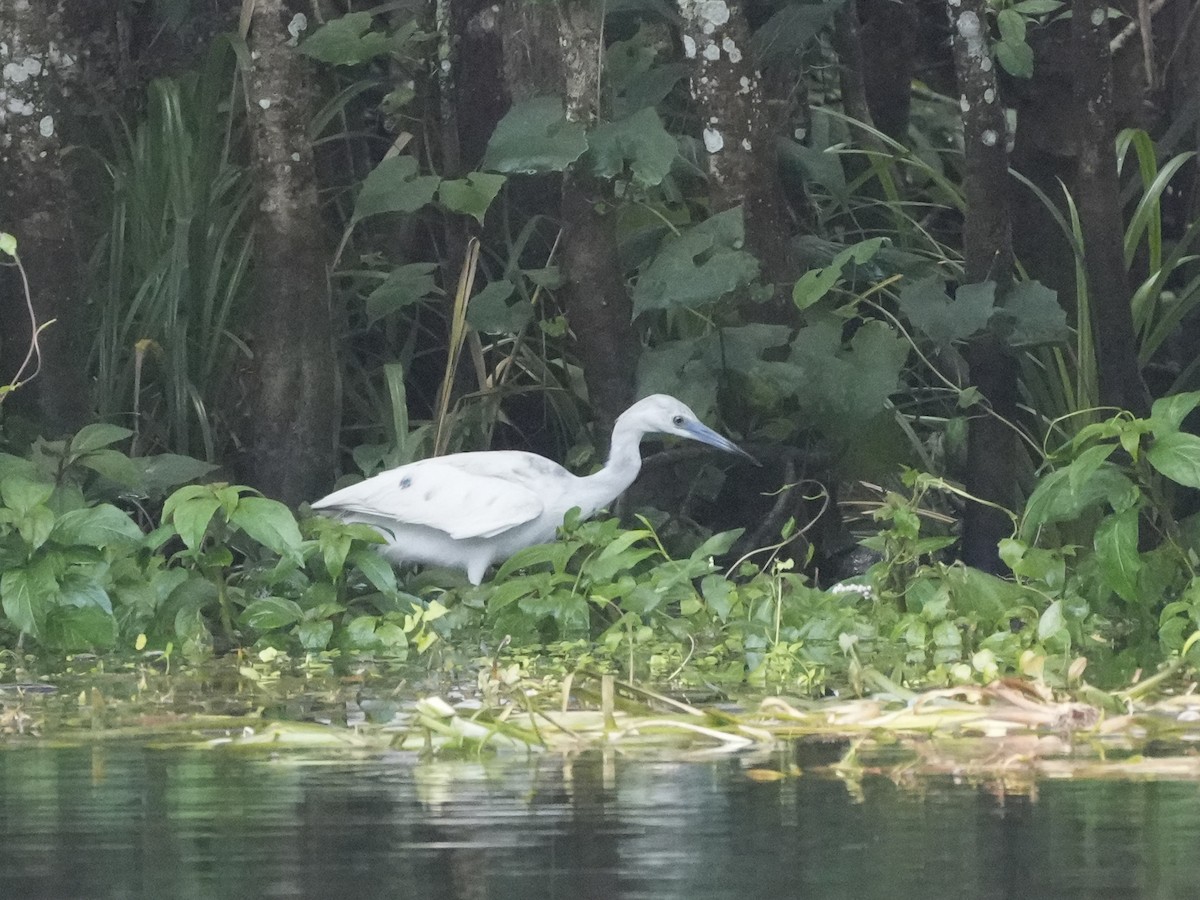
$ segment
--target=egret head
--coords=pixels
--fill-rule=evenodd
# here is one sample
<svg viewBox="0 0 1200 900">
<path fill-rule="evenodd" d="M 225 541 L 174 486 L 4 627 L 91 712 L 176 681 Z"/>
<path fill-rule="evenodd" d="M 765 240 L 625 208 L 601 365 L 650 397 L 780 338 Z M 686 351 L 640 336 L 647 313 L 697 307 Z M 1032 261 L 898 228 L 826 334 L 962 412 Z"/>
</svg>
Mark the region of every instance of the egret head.
<svg viewBox="0 0 1200 900">
<path fill-rule="evenodd" d="M 618 423 L 634 429 L 641 433 L 660 433 L 698 441 L 744 457 L 758 464 L 755 459 L 732 442 L 703 424 L 689 407 L 677 399 L 666 394 L 655 394 L 638 401 L 619 417 Z"/>
</svg>

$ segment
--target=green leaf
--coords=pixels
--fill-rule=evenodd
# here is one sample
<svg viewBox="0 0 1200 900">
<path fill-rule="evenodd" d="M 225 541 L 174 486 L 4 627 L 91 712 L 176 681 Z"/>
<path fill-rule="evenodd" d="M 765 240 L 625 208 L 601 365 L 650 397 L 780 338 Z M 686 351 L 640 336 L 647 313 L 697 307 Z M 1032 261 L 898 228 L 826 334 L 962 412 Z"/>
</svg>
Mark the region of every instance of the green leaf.
<svg viewBox="0 0 1200 900">
<path fill-rule="evenodd" d="M 735 529 L 730 531 L 722 532 L 713 535 L 706 540 L 690 554 L 690 558 L 707 561 L 711 557 L 721 556 L 728 552 L 744 532 L 744 529 Z"/>
<path fill-rule="evenodd" d="M 90 576 L 73 573 L 64 578 L 59 589 L 58 605 L 83 608 L 94 607 L 110 615 L 114 612 L 108 592 Z"/>
<path fill-rule="evenodd" d="M 595 128 L 588 137 L 588 160 L 595 175 L 600 178 L 618 178 L 628 171 L 634 183 L 643 188 L 653 187 L 661 183 L 669 172 L 678 153 L 678 142 L 663 126 L 661 119 L 653 107 L 647 106 L 621 120 L 603 124 Z"/>
<path fill-rule="evenodd" d="M 701 592 L 707 606 L 717 617 L 722 622 L 727 621 L 732 610 L 736 595 L 734 585 L 721 575 L 713 573 L 705 576 L 701 582 Z"/>
<path fill-rule="evenodd" d="M 53 493 L 54 484 L 33 480 L 17 474 L 0 480 L 0 498 L 5 506 L 17 513 L 23 515 L 33 508 L 45 504 Z"/>
<path fill-rule="evenodd" d="M 1187 416 L 1200 404 L 1200 390 L 1163 397 L 1155 401 L 1151 409 L 1150 421 L 1154 435 L 1160 438 L 1169 433 L 1178 432 Z"/>
<path fill-rule="evenodd" d="M 300 46 L 300 51 L 308 56 L 333 65 L 352 65 L 359 64 L 388 53 L 392 46 L 392 39 L 386 34 L 371 30 L 373 15 L 369 12 L 354 12 L 332 20 L 314 31 Z"/>
<path fill-rule="evenodd" d="M 899 306 L 912 325 L 938 346 L 944 346 L 969 337 L 985 328 L 994 310 L 995 283 L 990 281 L 977 284 L 967 284 L 959 286 L 953 300 L 947 295 L 941 277 L 931 276 L 904 284 L 898 295 Z"/>
<path fill-rule="evenodd" d="M 79 456 L 76 460 L 77 464 L 85 467 L 122 486 L 135 488 L 140 486 L 141 470 L 129 457 L 119 451 L 107 449 L 98 449 Z"/>
<path fill-rule="evenodd" d="M 480 172 L 470 172 L 462 179 L 442 180 L 438 192 L 438 200 L 441 205 L 450 211 L 472 216 L 482 225 L 487 211 L 507 179 L 504 175 Z"/>
<path fill-rule="evenodd" d="M 1010 8 L 1000 10 L 997 16 L 997 24 L 1002 40 L 1007 43 L 1023 43 L 1026 38 L 1026 22 L 1020 13 Z"/>
<path fill-rule="evenodd" d="M 1047 608 L 1038 620 L 1037 635 L 1039 640 L 1044 642 L 1053 637 L 1065 628 L 1065 619 L 1061 600 L 1055 600 Z"/>
<path fill-rule="evenodd" d="M 751 48 L 755 58 L 763 64 L 780 57 L 790 56 L 804 50 L 831 21 L 837 10 L 843 6 L 844 0 L 826 0 L 816 3 L 786 3 L 755 32 L 751 40 Z"/>
<path fill-rule="evenodd" d="M 384 593 L 393 593 L 398 589 L 394 570 L 386 560 L 373 550 L 359 549 L 354 551 L 349 557 L 350 561 L 376 589 Z"/>
<path fill-rule="evenodd" d="M 1200 488 L 1200 437 L 1188 433 L 1177 432 L 1165 434 L 1156 438 L 1146 453 L 1146 459 L 1157 471 L 1178 484 L 1194 488 Z"/>
<path fill-rule="evenodd" d="M 209 495 L 186 500 L 175 507 L 170 517 L 177 533 L 189 549 L 195 550 L 200 547 L 210 521 L 221 504 L 216 497 Z"/>
<path fill-rule="evenodd" d="M 310 651 L 320 651 L 326 648 L 333 633 L 333 623 L 328 620 L 301 621 L 296 630 L 297 636 L 303 648 Z"/>
<path fill-rule="evenodd" d="M 471 326 L 481 332 L 491 334 L 511 334 L 519 331 L 533 320 L 534 312 L 532 305 L 526 302 L 520 297 L 510 304 L 509 299 L 515 294 L 515 285 L 510 281 L 503 278 L 491 282 L 469 301 L 467 312 L 467 319 Z"/>
<path fill-rule="evenodd" d="M 1025 16 L 1037 16 L 1044 15 L 1058 11 L 1064 7 L 1064 0 L 1020 0 L 1009 8 Z"/>
<path fill-rule="evenodd" d="M 37 562 L 24 567 L 7 569 L 0 577 L 0 606 L 9 620 L 20 630 L 34 637 L 39 636 L 47 608 L 53 601 L 58 588 L 57 583 L 45 562 Z"/>
<path fill-rule="evenodd" d="M 44 643 L 61 651 L 86 651 L 114 648 L 117 642 L 117 622 L 111 614 L 95 606 L 67 606 L 50 610 L 44 628 Z"/>
<path fill-rule="evenodd" d="M 634 316 L 652 310 L 696 307 L 715 302 L 733 291 L 748 286 L 758 275 L 759 265 L 755 257 L 744 251 L 744 229 L 742 209 L 737 207 L 714 216 L 678 235 L 668 237 L 636 282 L 633 292 Z"/>
<path fill-rule="evenodd" d="M 31 550 L 42 546 L 49 537 L 54 527 L 55 519 L 53 512 L 47 506 L 35 506 L 22 516 L 18 517 L 16 523 L 19 533 Z"/>
<path fill-rule="evenodd" d="M 368 295 L 366 305 L 368 320 L 372 323 L 390 314 L 426 299 L 440 292 L 435 275 L 438 269 L 437 263 L 412 263 L 397 267 L 388 275 L 387 279 Z"/>
<path fill-rule="evenodd" d="M 515 103 L 494 129 L 485 153 L 482 168 L 505 173 L 539 173 L 563 171 L 583 155 L 588 146 L 584 126 L 566 119 L 561 99 L 556 96 L 541 96 Z"/>
<path fill-rule="evenodd" d="M 1106 461 L 1086 480 L 1077 485 L 1071 485 L 1069 468 L 1057 470 L 1042 478 L 1028 499 L 1019 537 L 1030 543 L 1040 527 L 1050 523 L 1077 519 L 1084 511 L 1106 502 L 1119 512 L 1136 503 L 1140 495 L 1138 488 L 1116 467 Z"/>
<path fill-rule="evenodd" d="M 1034 56 L 1032 48 L 1025 42 L 1014 43 L 1007 41 L 1000 41 L 995 46 L 995 55 L 998 63 L 1013 77 L 1032 78 L 1034 66 Z"/>
<path fill-rule="evenodd" d="M 140 542 L 144 536 L 137 524 L 123 511 L 109 504 L 101 504 L 97 506 L 65 512 L 55 522 L 51 537 L 54 542 L 63 546 L 85 546 L 103 548 L 116 544 Z"/>
<path fill-rule="evenodd" d="M 345 636 L 348 643 L 355 649 L 369 649 L 378 645 L 379 641 L 376 635 L 376 629 L 378 622 L 378 617 L 374 616 L 364 615 L 353 618 L 345 627 Z"/>
<path fill-rule="evenodd" d="M 78 455 L 102 448 L 126 439 L 132 435 L 132 430 L 104 423 L 97 423 L 84 426 L 71 440 L 69 446 L 70 455 Z"/>
<path fill-rule="evenodd" d="M 1017 281 L 1003 298 L 1003 305 L 999 311 L 1008 321 L 1005 337 L 1006 344 L 1013 347 L 1024 347 L 1063 342 L 1069 338 L 1070 330 L 1066 321 L 1066 312 L 1058 302 L 1056 292 L 1035 281 Z"/>
<path fill-rule="evenodd" d="M 395 155 L 384 159 L 367 176 L 358 195 L 353 216 L 356 221 L 375 215 L 385 213 L 413 213 L 432 201 L 440 183 L 440 177 L 418 175 L 418 162 L 414 157 L 406 155 Z"/>
<path fill-rule="evenodd" d="M 0 252 L 14 258 L 17 256 L 17 243 L 16 239 L 12 234 L 5 232 L 0 232 Z"/>
<path fill-rule="evenodd" d="M 269 631 L 289 626 L 303 619 L 304 611 L 296 602 L 285 598 L 267 597 L 250 602 L 238 619 L 242 624 L 259 632 Z"/>
<path fill-rule="evenodd" d="M 1094 543 L 1101 575 L 1106 585 L 1128 602 L 1135 603 L 1139 600 L 1137 588 L 1138 575 L 1142 567 L 1142 560 L 1138 552 L 1140 507 L 1135 505 L 1121 512 L 1109 515 L 1098 524 L 1095 534 Z"/>
<path fill-rule="evenodd" d="M 242 530 L 254 540 L 281 555 L 298 554 L 303 540 L 294 516 L 289 508 L 280 502 L 262 497 L 247 496 L 240 499 L 229 523 Z"/>
<path fill-rule="evenodd" d="M 159 497 L 179 486 L 206 476 L 217 470 L 219 466 L 187 456 L 171 453 L 165 453 L 147 457 L 135 457 L 130 460 L 140 471 L 138 486 L 152 497 Z"/>
<path fill-rule="evenodd" d="M 845 265 L 852 261 L 857 265 L 867 262 L 875 255 L 885 242 L 885 238 L 873 238 L 854 245 L 839 253 L 828 266 L 807 271 L 802 275 L 793 288 L 793 300 L 799 309 L 805 309 L 822 299 L 837 283 L 841 279 Z"/>
</svg>

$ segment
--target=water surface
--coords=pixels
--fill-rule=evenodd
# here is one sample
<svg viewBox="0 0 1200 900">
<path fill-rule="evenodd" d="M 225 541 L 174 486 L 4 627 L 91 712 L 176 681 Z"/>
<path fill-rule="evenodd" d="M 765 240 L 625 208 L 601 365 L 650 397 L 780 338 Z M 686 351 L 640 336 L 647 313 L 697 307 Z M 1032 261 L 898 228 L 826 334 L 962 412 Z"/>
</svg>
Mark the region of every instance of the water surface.
<svg viewBox="0 0 1200 900">
<path fill-rule="evenodd" d="M 1003 794 L 993 785 L 957 784 L 945 777 L 901 779 L 867 775 L 860 783 L 809 775 L 764 783 L 748 778 L 745 758 L 653 762 L 594 751 L 574 758 L 543 754 L 460 760 L 431 760 L 400 753 L 352 755 L 314 750 L 268 754 L 228 748 L 204 749 L 101 743 L 80 746 L 12 745 L 0 750 L 0 898 L 559 898 L 890 898 L 1167 898 L 1200 896 L 1195 866 L 1200 848 L 1200 784 L 1184 781 L 1047 781 L 1029 794 Z M 804 766 L 838 748 L 798 749 Z"/>
</svg>

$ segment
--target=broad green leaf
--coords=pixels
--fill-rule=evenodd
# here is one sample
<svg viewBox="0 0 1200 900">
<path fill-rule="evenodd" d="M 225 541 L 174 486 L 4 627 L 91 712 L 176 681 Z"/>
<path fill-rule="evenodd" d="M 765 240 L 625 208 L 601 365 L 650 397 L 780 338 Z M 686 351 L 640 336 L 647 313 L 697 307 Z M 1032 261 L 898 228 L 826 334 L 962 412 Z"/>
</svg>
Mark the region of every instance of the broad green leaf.
<svg viewBox="0 0 1200 900">
<path fill-rule="evenodd" d="M 95 607 L 110 615 L 114 612 L 108 592 L 92 577 L 84 574 L 72 573 L 64 578 L 59 589 L 58 598 L 59 605 L 77 607 Z"/>
<path fill-rule="evenodd" d="M 1018 13 L 1028 16 L 1037 16 L 1044 15 L 1058 11 L 1064 7 L 1064 0 L 1020 0 L 1009 8 Z"/>
<path fill-rule="evenodd" d="M 563 171 L 582 156 L 588 147 L 584 126 L 566 119 L 561 99 L 556 96 L 541 96 L 515 103 L 497 125 L 489 141 L 481 167 L 497 172 L 530 174 Z"/>
<path fill-rule="evenodd" d="M 1006 318 L 1005 341 L 1011 347 L 1023 347 L 1064 342 L 1070 337 L 1070 330 L 1066 321 L 1066 312 L 1058 302 L 1056 292 L 1035 281 L 1017 281 L 1003 298 L 1003 305 L 999 311 Z"/>
<path fill-rule="evenodd" d="M 383 557 L 373 550 L 357 549 L 351 554 L 350 561 L 376 589 L 386 594 L 395 592 L 397 588 L 395 572 L 390 564 Z"/>
<path fill-rule="evenodd" d="M 1055 600 L 1047 608 L 1039 618 L 1037 630 L 1038 639 L 1044 642 L 1058 634 L 1066 625 L 1061 600 Z"/>
<path fill-rule="evenodd" d="M 10 257 L 17 257 L 17 243 L 16 239 L 12 234 L 5 232 L 0 232 L 0 252 Z"/>
<path fill-rule="evenodd" d="M 861 265 L 872 259 L 885 242 L 886 238 L 873 238 L 858 243 L 849 247 L 837 254 L 829 265 L 823 268 L 813 269 L 804 273 L 793 288 L 793 299 L 799 309 L 804 309 L 819 301 L 841 278 L 846 265 L 851 262 Z"/>
<path fill-rule="evenodd" d="M 106 447 L 132 436 L 132 430 L 104 423 L 96 423 L 85 426 L 70 440 L 69 451 L 73 456 Z"/>
<path fill-rule="evenodd" d="M 288 507 L 277 501 L 261 497 L 247 496 L 239 500 L 229 523 L 242 530 L 254 540 L 281 555 L 289 555 L 298 553 L 303 540 L 294 516 Z"/>
<path fill-rule="evenodd" d="M 184 484 L 209 475 L 218 469 L 216 465 L 187 456 L 171 453 L 165 453 L 147 457 L 134 457 L 131 461 L 141 471 L 138 485 L 152 497 L 158 497 Z"/>
<path fill-rule="evenodd" d="M 239 617 L 240 622 L 256 631 L 263 632 L 286 627 L 303 619 L 304 611 L 296 602 L 285 598 L 268 597 L 255 600 L 248 605 Z"/>
<path fill-rule="evenodd" d="M 507 179 L 504 175 L 480 172 L 470 172 L 463 179 L 443 180 L 440 184 L 437 197 L 440 204 L 450 211 L 472 216 L 482 225 L 487 211 Z"/>
<path fill-rule="evenodd" d="M 723 622 L 727 621 L 732 610 L 736 595 L 734 585 L 721 575 L 713 573 L 705 576 L 701 582 L 701 593 L 708 608 Z"/>
<path fill-rule="evenodd" d="M 373 323 L 383 317 L 440 293 L 435 274 L 438 268 L 437 263 L 414 263 L 395 267 L 386 280 L 371 292 L 366 301 L 366 309 L 369 322 Z"/>
<path fill-rule="evenodd" d="M 40 560 L 23 567 L 11 568 L 0 575 L 0 605 L 8 619 L 20 630 L 34 637 L 39 636 L 46 612 L 57 596 L 58 584 L 45 560 Z"/>
<path fill-rule="evenodd" d="M 1163 397 L 1155 401 L 1151 409 L 1150 421 L 1154 435 L 1160 438 L 1169 433 L 1178 432 L 1187 416 L 1200 404 L 1200 390 Z"/>
<path fill-rule="evenodd" d="M 730 531 L 722 532 L 712 535 L 690 554 L 690 558 L 707 561 L 711 557 L 721 556 L 729 551 L 744 532 L 744 529 L 735 529 Z"/>
<path fill-rule="evenodd" d="M 536 545 L 522 549 L 507 560 L 501 567 L 496 576 L 498 582 L 511 573 L 521 569 L 550 564 L 553 570 L 557 572 L 564 570 L 567 561 L 579 546 L 578 541 L 571 541 Z"/>
<path fill-rule="evenodd" d="M 832 20 L 834 15 L 844 4 L 844 0 L 826 0 L 816 3 L 788 3 L 780 5 L 779 10 L 757 29 L 751 40 L 751 48 L 755 57 L 763 63 L 803 51 Z"/>
<path fill-rule="evenodd" d="M 413 213 L 433 200 L 440 182 L 438 176 L 423 176 L 418 174 L 418 162 L 414 157 L 406 155 L 395 155 L 384 159 L 366 177 L 357 198 L 353 218 L 357 220 L 384 213 Z"/>
<path fill-rule="evenodd" d="M 1156 438 L 1145 455 L 1148 462 L 1159 472 L 1176 483 L 1193 488 L 1200 488 L 1200 437 L 1182 432 L 1167 433 Z"/>
<path fill-rule="evenodd" d="M 66 512 L 56 520 L 51 537 L 55 543 L 65 546 L 77 545 L 104 548 L 116 544 L 141 542 L 144 536 L 137 524 L 123 511 L 109 504 L 101 504 L 97 506 Z"/>
<path fill-rule="evenodd" d="M 499 279 L 491 282 L 470 300 L 467 309 L 467 319 L 472 327 L 481 332 L 491 334 L 511 334 L 519 331 L 533 320 L 534 308 L 519 296 L 511 303 L 509 301 L 515 293 L 515 285 L 507 279 Z"/>
<path fill-rule="evenodd" d="M 995 283 L 990 281 L 977 284 L 966 284 L 959 287 L 953 300 L 947 295 L 941 277 L 931 276 L 904 284 L 898 295 L 899 306 L 912 325 L 938 346 L 945 346 L 956 341 L 963 340 L 985 328 L 994 310 Z"/>
<path fill-rule="evenodd" d="M 42 546 L 49 537 L 54 527 L 55 519 L 53 512 L 47 506 L 36 506 L 17 519 L 16 523 L 19 533 L 31 550 Z"/>
<path fill-rule="evenodd" d="M 1106 502 L 1119 512 L 1136 503 L 1140 493 L 1137 487 L 1116 467 L 1105 461 L 1087 480 L 1072 486 L 1068 469 L 1057 470 L 1042 478 L 1027 501 L 1020 536 L 1026 542 L 1031 541 L 1041 526 L 1054 522 L 1073 521 L 1085 511 Z"/>
<path fill-rule="evenodd" d="M 713 303 L 732 292 L 749 285 L 759 274 L 758 260 L 743 250 L 744 230 L 742 209 L 738 207 L 712 217 L 680 234 L 665 239 L 657 254 L 638 278 L 633 291 L 634 316 L 652 310 L 696 307 Z"/>
<path fill-rule="evenodd" d="M 5 477 L 0 483 L 0 498 L 5 506 L 19 514 L 27 514 L 32 508 L 45 504 L 54 492 L 54 484 L 35 480 L 19 475 Z"/>
<path fill-rule="evenodd" d="M 656 110 L 647 105 L 626 118 L 598 126 L 588 135 L 588 160 L 595 175 L 601 178 L 618 178 L 628 171 L 634 183 L 644 188 L 653 187 L 661 183 L 669 172 L 678 153 L 678 142 L 664 127 Z"/>
<path fill-rule="evenodd" d="M 358 649 L 370 649 L 379 643 L 376 633 L 376 628 L 379 620 L 377 616 L 364 615 L 355 617 L 345 626 L 345 638 L 352 647 Z"/>
<path fill-rule="evenodd" d="M 371 30 L 373 16 L 369 11 L 350 13 L 330 21 L 317 29 L 300 44 L 300 51 L 309 56 L 332 65 L 353 65 L 365 62 L 388 53 L 393 45 L 392 39 L 384 33 Z"/>
<path fill-rule="evenodd" d="M 76 460 L 77 464 L 85 467 L 122 486 L 135 488 L 140 486 L 141 476 L 140 468 L 126 455 L 118 451 L 107 449 L 97 449 L 81 455 Z"/>
<path fill-rule="evenodd" d="M 1116 446 L 1110 443 L 1096 445 L 1085 450 L 1076 457 L 1067 467 L 1069 487 L 1073 491 L 1079 491 L 1083 485 L 1116 450 Z"/>
<path fill-rule="evenodd" d="M 49 610 L 44 630 L 44 643 L 60 651 L 82 651 L 112 649 L 117 643 L 117 623 L 112 614 L 94 606 L 66 606 Z"/>
<path fill-rule="evenodd" d="M 202 542 L 210 521 L 221 504 L 217 498 L 210 495 L 187 500 L 177 505 L 172 512 L 171 519 L 176 531 L 189 550 L 197 550 Z"/>
<path fill-rule="evenodd" d="M 1123 599 L 1131 603 L 1138 603 L 1137 581 L 1142 565 L 1142 560 L 1138 552 L 1140 507 L 1135 505 L 1121 512 L 1109 515 L 1099 523 L 1095 532 L 1094 543 L 1101 574 L 1106 584 Z"/>
<path fill-rule="evenodd" d="M 298 625 L 296 630 L 297 636 L 303 648 L 310 651 L 320 651 L 326 648 L 332 635 L 334 626 L 330 620 L 320 620 L 318 621 L 303 621 Z"/>
<path fill-rule="evenodd" d="M 1034 66 L 1034 56 L 1033 51 L 1029 44 L 1022 42 L 999 41 L 994 46 L 996 60 L 1006 72 L 1015 77 L 1024 78 L 1032 77 Z"/>
<path fill-rule="evenodd" d="M 997 26 L 1003 41 L 1013 43 L 1021 43 L 1025 41 L 1026 35 L 1026 23 L 1020 13 L 1010 8 L 1000 10 L 997 16 Z"/>
</svg>

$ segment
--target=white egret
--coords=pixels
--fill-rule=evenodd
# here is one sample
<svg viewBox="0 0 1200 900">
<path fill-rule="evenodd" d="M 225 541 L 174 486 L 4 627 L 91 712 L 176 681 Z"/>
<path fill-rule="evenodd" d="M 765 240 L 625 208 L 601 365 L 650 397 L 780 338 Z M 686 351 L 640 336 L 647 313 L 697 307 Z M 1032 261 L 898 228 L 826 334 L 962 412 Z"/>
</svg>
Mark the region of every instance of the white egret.
<svg viewBox="0 0 1200 900">
<path fill-rule="evenodd" d="M 522 451 L 465 452 L 423 460 L 395 468 L 335 492 L 313 503 L 312 508 L 348 521 L 373 525 L 387 540 L 380 550 L 392 563 L 413 562 L 463 569 L 472 584 L 480 584 L 487 568 L 526 547 L 552 540 L 567 511 L 578 506 L 584 519 L 615 500 L 635 479 L 641 467 L 640 441 L 647 433 L 661 433 L 695 440 L 753 459 L 730 441 L 701 423 L 687 406 L 672 396 L 657 394 L 635 403 L 616 420 L 607 464 L 595 474 L 579 477 L 545 457 Z"/>
</svg>

